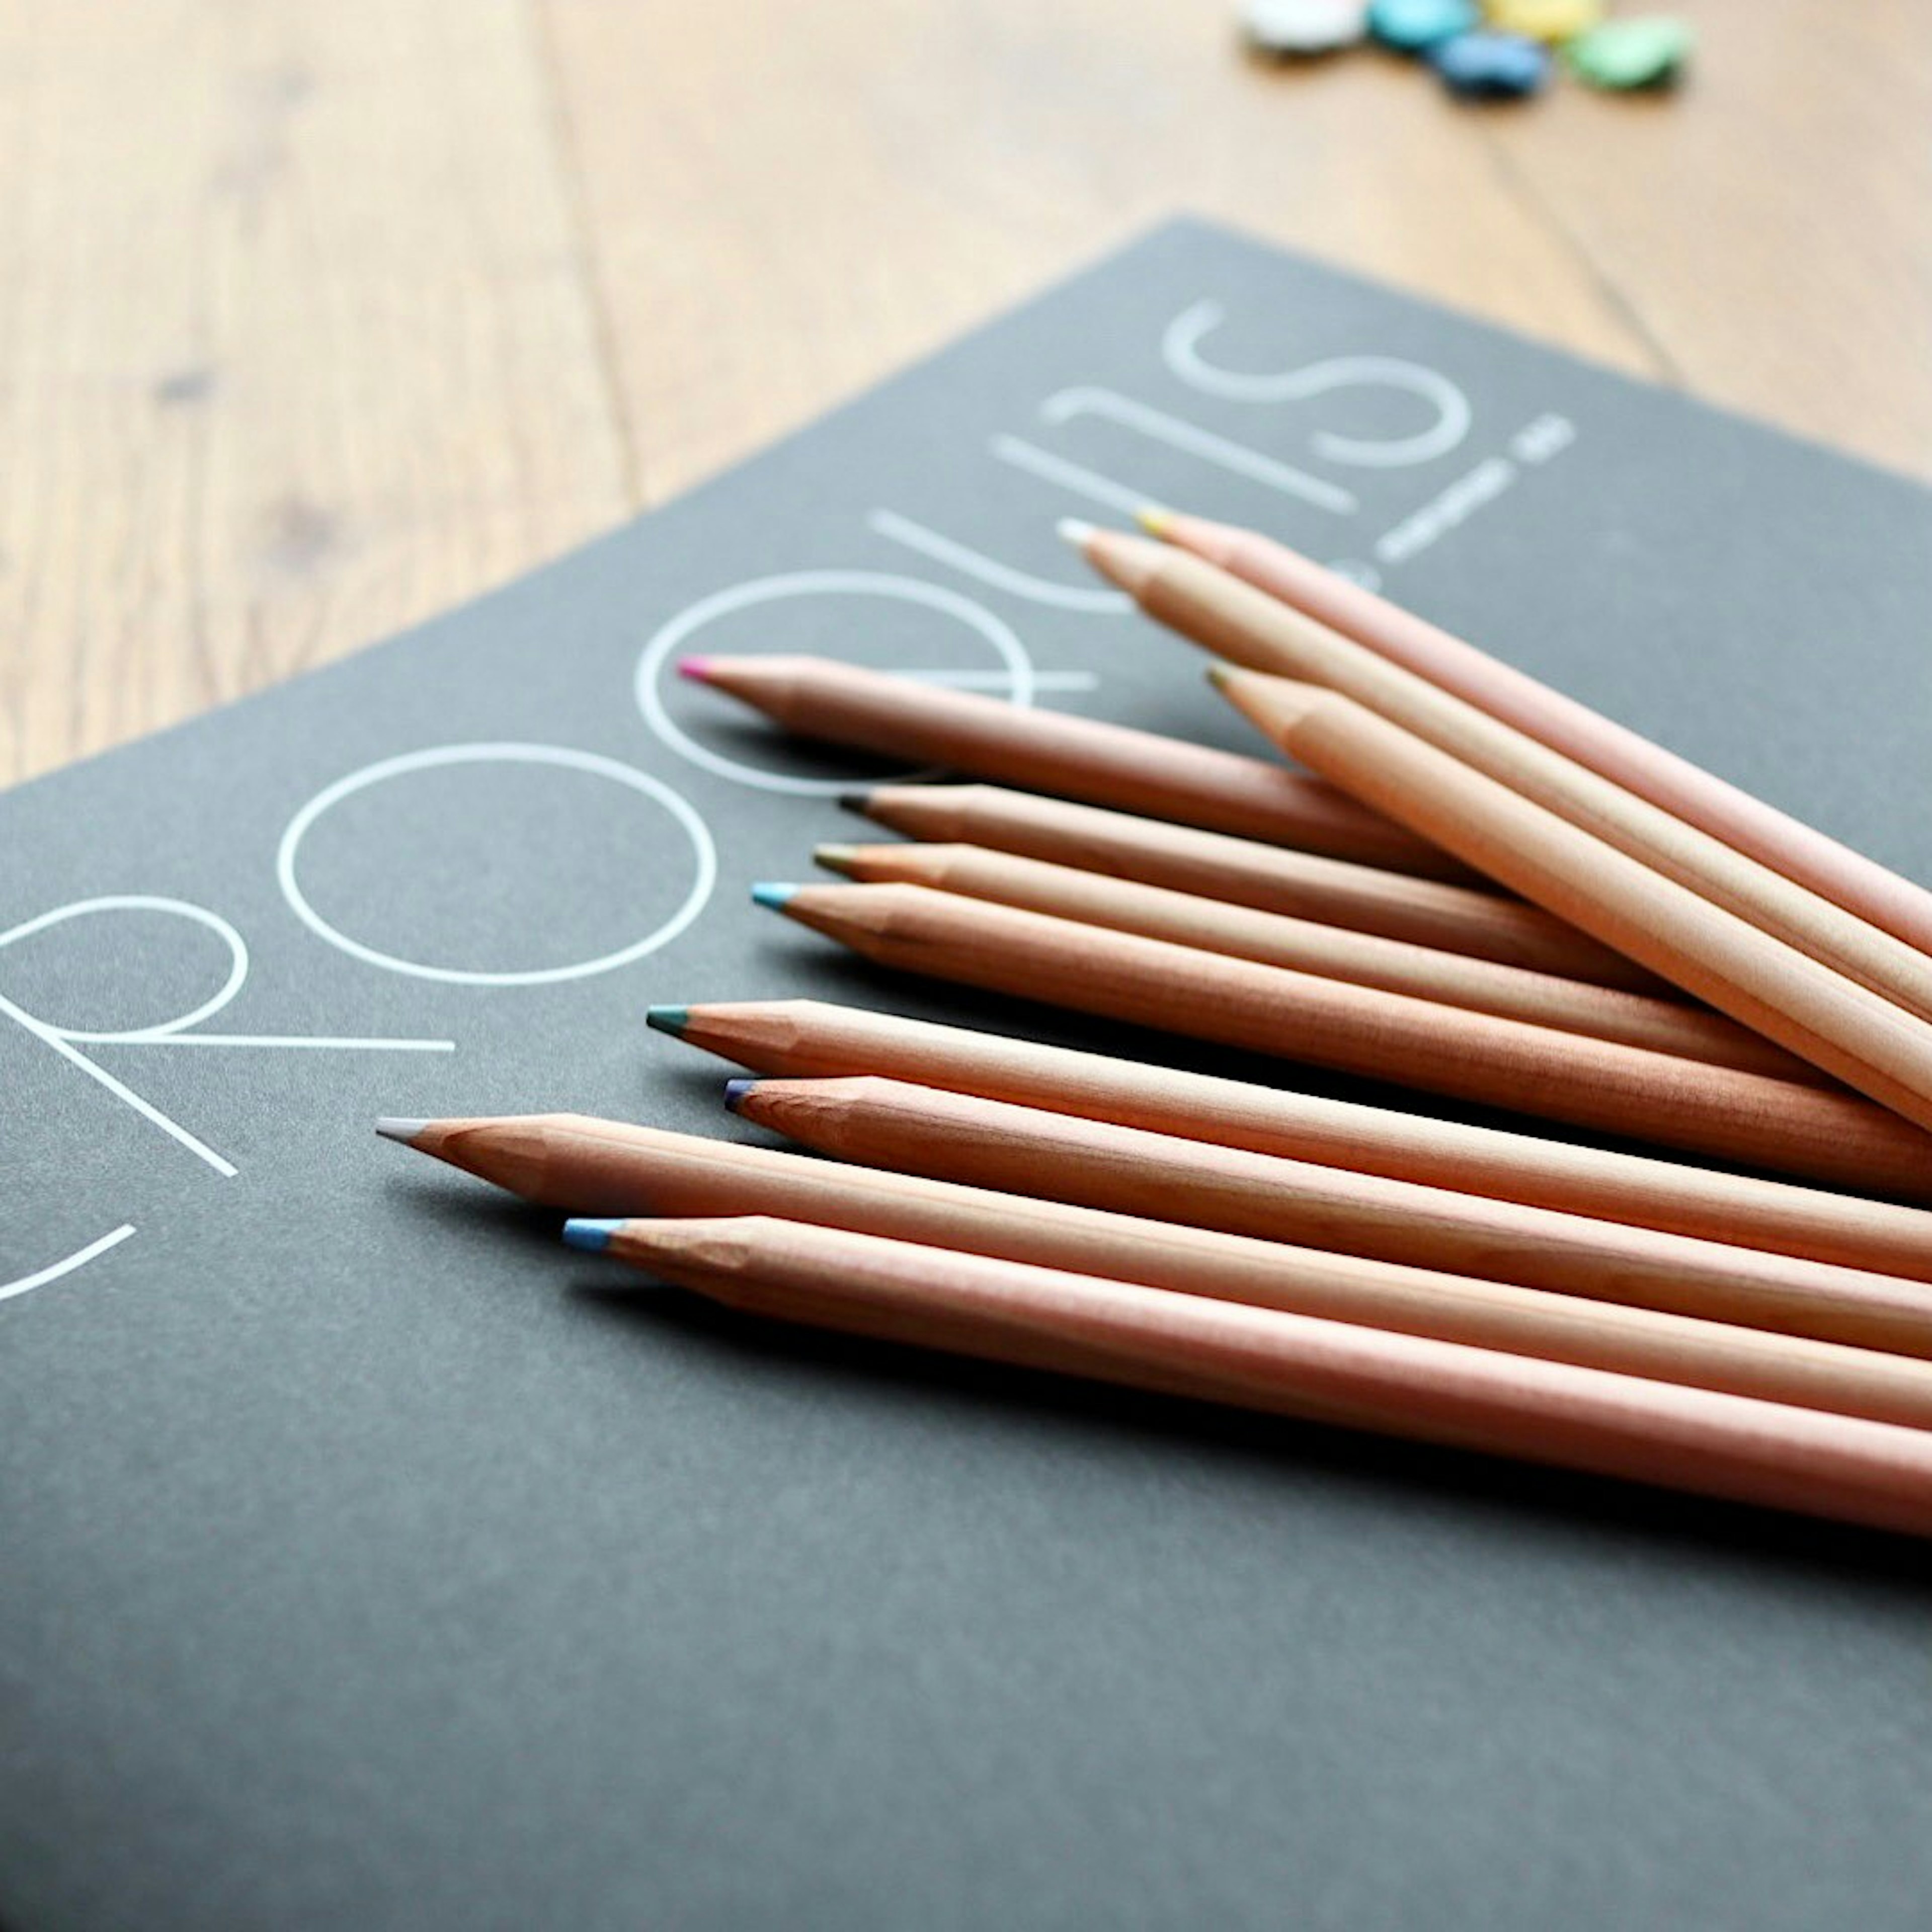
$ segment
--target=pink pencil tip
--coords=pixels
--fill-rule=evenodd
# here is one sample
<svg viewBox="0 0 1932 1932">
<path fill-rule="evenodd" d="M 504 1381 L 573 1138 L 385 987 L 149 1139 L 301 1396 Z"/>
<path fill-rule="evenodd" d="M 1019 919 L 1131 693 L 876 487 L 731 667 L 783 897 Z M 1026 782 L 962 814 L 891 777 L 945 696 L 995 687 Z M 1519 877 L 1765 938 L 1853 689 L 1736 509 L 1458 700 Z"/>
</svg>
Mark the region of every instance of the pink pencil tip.
<svg viewBox="0 0 1932 1932">
<path fill-rule="evenodd" d="M 701 682 L 708 682 L 712 660 L 706 657 L 694 656 L 679 658 L 676 668 L 680 676 Z"/>
</svg>

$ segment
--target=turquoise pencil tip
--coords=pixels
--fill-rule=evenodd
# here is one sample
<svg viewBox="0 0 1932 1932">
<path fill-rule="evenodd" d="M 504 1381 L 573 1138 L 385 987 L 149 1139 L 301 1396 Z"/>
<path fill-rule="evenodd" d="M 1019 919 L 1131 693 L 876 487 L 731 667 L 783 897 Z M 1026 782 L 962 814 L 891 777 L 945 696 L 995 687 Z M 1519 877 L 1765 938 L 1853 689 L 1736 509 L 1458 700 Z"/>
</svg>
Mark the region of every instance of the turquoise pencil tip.
<svg viewBox="0 0 1932 1932">
<path fill-rule="evenodd" d="M 620 1220 L 572 1218 L 566 1221 L 562 1237 L 567 1245 L 586 1252 L 600 1252 L 607 1250 L 613 1237 L 622 1225 Z"/>
<path fill-rule="evenodd" d="M 782 910 L 800 888 L 795 884 L 764 881 L 754 884 L 751 889 L 751 898 L 756 904 L 770 909 Z"/>
<path fill-rule="evenodd" d="M 675 1037 L 681 1037 L 689 1024 L 689 1008 L 682 1005 L 659 1004 L 649 1006 L 646 1015 L 647 1024 L 651 1028 L 664 1032 Z"/>
</svg>

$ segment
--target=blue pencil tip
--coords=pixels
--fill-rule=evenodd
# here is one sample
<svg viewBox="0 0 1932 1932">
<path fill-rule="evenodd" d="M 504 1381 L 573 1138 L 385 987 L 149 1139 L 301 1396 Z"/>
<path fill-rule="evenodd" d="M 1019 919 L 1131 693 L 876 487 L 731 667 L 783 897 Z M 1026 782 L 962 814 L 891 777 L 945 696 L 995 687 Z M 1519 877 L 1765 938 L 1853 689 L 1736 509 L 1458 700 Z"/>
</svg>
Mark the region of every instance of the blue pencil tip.
<svg viewBox="0 0 1932 1932">
<path fill-rule="evenodd" d="M 566 1221 L 562 1232 L 563 1240 L 572 1247 L 590 1252 L 603 1252 L 607 1249 L 614 1234 L 623 1224 L 615 1220 L 571 1219 Z"/>
<path fill-rule="evenodd" d="M 754 904 L 770 909 L 782 910 L 800 889 L 796 884 L 766 881 L 754 884 L 751 889 L 751 897 Z"/>
<path fill-rule="evenodd" d="M 649 1006 L 646 1017 L 649 1027 L 677 1037 L 682 1036 L 688 1024 L 689 1010 L 687 1006 L 662 1004 Z"/>
<path fill-rule="evenodd" d="M 743 1100 L 758 1083 L 754 1078 L 739 1077 L 727 1079 L 724 1092 L 725 1105 L 728 1110 L 736 1113 Z"/>
</svg>

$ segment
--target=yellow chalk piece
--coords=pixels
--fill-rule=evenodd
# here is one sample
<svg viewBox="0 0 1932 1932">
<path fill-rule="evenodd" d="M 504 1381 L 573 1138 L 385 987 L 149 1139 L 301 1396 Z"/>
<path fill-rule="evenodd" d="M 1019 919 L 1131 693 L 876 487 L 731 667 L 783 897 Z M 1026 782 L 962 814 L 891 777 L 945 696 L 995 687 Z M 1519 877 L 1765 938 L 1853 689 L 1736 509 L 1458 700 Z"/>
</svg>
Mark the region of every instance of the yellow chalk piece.
<svg viewBox="0 0 1932 1932">
<path fill-rule="evenodd" d="M 1513 32 L 1551 43 L 1562 43 L 1598 26 L 1604 18 L 1602 0 L 1485 0 L 1484 13 L 1486 22 L 1497 30 Z"/>
</svg>

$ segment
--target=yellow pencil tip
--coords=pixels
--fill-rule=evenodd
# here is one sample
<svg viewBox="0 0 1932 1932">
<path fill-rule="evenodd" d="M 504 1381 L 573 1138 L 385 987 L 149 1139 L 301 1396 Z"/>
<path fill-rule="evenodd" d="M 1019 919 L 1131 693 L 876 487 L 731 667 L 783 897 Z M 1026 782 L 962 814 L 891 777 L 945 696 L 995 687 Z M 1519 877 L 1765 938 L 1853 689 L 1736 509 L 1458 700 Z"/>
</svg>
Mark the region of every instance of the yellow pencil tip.
<svg viewBox="0 0 1932 1932">
<path fill-rule="evenodd" d="M 1156 538 L 1166 539 L 1173 527 L 1174 513 L 1158 505 L 1148 503 L 1142 505 L 1135 513 L 1136 520 L 1143 530 Z"/>
</svg>

